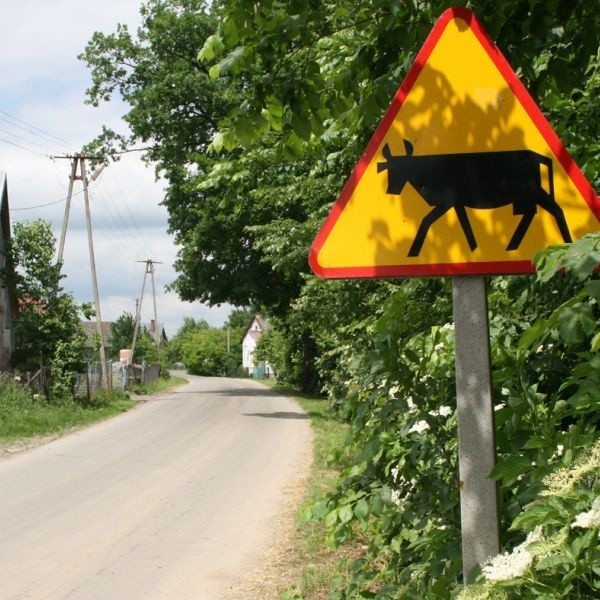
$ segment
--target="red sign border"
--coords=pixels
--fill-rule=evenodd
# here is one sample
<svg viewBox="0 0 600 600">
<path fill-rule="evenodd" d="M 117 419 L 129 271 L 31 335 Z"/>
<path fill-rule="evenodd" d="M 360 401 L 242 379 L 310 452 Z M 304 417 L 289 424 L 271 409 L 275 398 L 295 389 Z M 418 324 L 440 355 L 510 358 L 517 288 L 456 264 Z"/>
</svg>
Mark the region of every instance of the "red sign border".
<svg viewBox="0 0 600 600">
<path fill-rule="evenodd" d="M 485 31 L 477 18 L 468 8 L 456 7 L 448 9 L 440 16 L 418 54 L 411 68 L 396 93 L 390 105 L 334 205 L 322 228 L 317 235 L 310 249 L 309 264 L 314 274 L 326 278 L 364 278 L 387 277 L 466 275 L 520 274 L 536 272 L 532 261 L 473 262 L 347 267 L 322 267 L 318 261 L 318 255 L 380 145 L 448 24 L 456 18 L 466 22 L 517 98 L 574 184 L 586 201 L 596 218 L 600 221 L 600 199 L 556 134 L 533 99 L 501 52 Z"/>
</svg>

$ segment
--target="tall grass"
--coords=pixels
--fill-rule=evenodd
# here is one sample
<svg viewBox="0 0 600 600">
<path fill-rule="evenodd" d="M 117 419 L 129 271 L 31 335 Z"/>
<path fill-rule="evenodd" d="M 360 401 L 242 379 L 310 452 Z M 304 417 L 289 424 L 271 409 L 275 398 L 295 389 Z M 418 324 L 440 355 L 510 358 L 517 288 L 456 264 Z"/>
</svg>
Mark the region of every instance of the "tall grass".
<svg viewBox="0 0 600 600">
<path fill-rule="evenodd" d="M 103 395 L 102 400 L 84 405 L 72 400 L 50 403 L 43 395 L 32 393 L 30 389 L 14 379 L 6 376 L 0 376 L 0 441 L 5 441 L 57 434 L 104 419 L 129 409 L 135 402 L 122 394 L 114 393 L 107 401 Z"/>
</svg>

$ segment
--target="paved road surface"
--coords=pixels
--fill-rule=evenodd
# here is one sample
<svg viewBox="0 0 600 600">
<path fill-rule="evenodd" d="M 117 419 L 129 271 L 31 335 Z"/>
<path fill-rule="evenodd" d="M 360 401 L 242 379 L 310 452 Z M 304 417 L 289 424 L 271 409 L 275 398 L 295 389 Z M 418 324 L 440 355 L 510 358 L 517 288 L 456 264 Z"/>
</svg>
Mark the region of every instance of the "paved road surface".
<svg viewBox="0 0 600 600">
<path fill-rule="evenodd" d="M 310 452 L 310 423 L 297 405 L 248 380 L 189 377 L 190 383 L 174 392 L 150 400 L 129 413 L 0 462 L 0 600 L 220 600 L 237 577 L 257 566 L 283 502 L 285 486 L 298 475 Z"/>
</svg>

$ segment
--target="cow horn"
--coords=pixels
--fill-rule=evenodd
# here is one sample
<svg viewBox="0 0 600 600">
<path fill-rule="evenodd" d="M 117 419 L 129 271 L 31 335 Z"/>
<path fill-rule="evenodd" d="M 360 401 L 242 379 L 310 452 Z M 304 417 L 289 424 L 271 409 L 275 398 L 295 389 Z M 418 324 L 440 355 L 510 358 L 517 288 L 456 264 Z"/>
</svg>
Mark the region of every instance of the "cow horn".
<svg viewBox="0 0 600 600">
<path fill-rule="evenodd" d="M 406 153 L 407 156 L 412 156 L 413 152 L 413 146 L 411 142 L 405 139 L 403 139 Z"/>
<path fill-rule="evenodd" d="M 392 157 L 392 154 L 388 143 L 386 143 L 383 148 L 382 151 L 382 153 L 385 159 L 389 162 Z"/>
</svg>

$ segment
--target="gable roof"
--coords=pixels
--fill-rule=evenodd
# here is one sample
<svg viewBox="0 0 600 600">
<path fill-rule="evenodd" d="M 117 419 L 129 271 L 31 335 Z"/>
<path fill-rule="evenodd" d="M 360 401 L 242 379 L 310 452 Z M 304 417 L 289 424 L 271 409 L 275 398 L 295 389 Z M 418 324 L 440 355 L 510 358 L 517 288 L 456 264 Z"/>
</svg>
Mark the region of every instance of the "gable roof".
<svg viewBox="0 0 600 600">
<path fill-rule="evenodd" d="M 260 339 L 261 335 L 270 328 L 269 323 L 259 315 L 255 314 L 251 319 L 241 338 L 241 343 L 248 336 L 257 341 Z M 256 321 L 260 328 L 260 331 L 254 331 L 251 329 L 253 324 Z"/>
<path fill-rule="evenodd" d="M 86 334 L 87 340 L 86 346 L 92 346 L 93 335 L 97 333 L 97 325 L 96 321 L 82 321 L 81 323 L 84 330 Z M 112 340 L 112 322 L 102 321 L 101 326 L 104 347 L 110 347 Z"/>
</svg>

